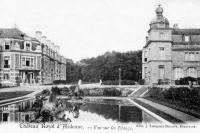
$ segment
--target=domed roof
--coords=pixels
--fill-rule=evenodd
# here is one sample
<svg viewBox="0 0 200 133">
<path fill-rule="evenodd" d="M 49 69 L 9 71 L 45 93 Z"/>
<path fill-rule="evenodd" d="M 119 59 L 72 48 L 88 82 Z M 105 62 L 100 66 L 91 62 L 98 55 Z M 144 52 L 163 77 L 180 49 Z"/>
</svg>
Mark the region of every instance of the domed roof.
<svg viewBox="0 0 200 133">
<path fill-rule="evenodd" d="M 158 5 L 157 9 L 155 11 L 157 15 L 160 14 L 162 15 L 163 11 L 163 7 L 162 9 L 161 5 Z"/>
<path fill-rule="evenodd" d="M 164 23 L 169 25 L 169 22 L 167 18 L 163 17 L 160 18 L 156 17 L 152 19 L 150 23 L 151 24 L 160 23 Z"/>
<path fill-rule="evenodd" d="M 162 15 L 163 11 L 163 7 L 162 9 L 161 5 L 158 5 L 158 6 L 155 11 L 155 12 L 157 16 L 151 20 L 150 25 L 155 24 L 159 24 L 157 23 L 161 24 L 164 23 L 162 24 L 169 25 L 169 22 L 167 18 L 163 17 L 163 13 Z"/>
</svg>

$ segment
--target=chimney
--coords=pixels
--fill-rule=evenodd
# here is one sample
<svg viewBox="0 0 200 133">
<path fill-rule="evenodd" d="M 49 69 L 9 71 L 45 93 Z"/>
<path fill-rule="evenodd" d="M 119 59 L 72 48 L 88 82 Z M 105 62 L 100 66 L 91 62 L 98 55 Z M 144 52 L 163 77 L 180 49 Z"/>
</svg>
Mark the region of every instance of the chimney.
<svg viewBox="0 0 200 133">
<path fill-rule="evenodd" d="M 44 44 L 46 44 L 46 36 L 42 36 L 41 42 Z"/>
<path fill-rule="evenodd" d="M 60 51 L 60 47 L 57 45 L 55 45 L 56 49 L 56 52 L 59 52 Z"/>
<path fill-rule="evenodd" d="M 47 42 L 48 47 L 50 48 L 51 40 L 48 39 Z"/>
<path fill-rule="evenodd" d="M 52 49 L 54 51 L 55 51 L 55 47 L 54 43 L 51 43 Z"/>
<path fill-rule="evenodd" d="M 37 38 L 40 42 L 41 41 L 41 37 L 42 33 L 41 31 L 37 31 L 35 32 L 36 40 Z"/>
</svg>

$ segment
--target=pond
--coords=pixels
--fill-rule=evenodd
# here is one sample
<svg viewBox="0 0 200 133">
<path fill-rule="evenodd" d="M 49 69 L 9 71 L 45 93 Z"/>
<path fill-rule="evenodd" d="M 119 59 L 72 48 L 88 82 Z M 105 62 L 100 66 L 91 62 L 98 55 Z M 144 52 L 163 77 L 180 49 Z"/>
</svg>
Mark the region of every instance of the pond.
<svg viewBox="0 0 200 133">
<path fill-rule="evenodd" d="M 70 100 L 58 99 L 53 103 L 47 104 L 47 101 L 42 101 L 42 104 L 34 99 L 21 102 L 16 102 L 16 103 L 0 107 L 0 122 L 54 122 L 58 121 L 65 122 L 87 122 L 91 123 L 96 122 L 103 122 L 126 123 L 130 123 L 153 122 L 159 122 L 155 118 L 150 115 L 136 106 L 132 103 L 126 99 L 109 99 L 103 98 L 105 99 L 99 98 L 86 98 L 83 100 Z"/>
</svg>

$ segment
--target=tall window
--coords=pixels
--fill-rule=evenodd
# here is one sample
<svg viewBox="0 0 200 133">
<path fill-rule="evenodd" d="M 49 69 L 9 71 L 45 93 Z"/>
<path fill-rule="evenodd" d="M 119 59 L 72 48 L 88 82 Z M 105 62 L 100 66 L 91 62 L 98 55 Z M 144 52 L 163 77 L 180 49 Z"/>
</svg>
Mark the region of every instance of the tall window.
<svg viewBox="0 0 200 133">
<path fill-rule="evenodd" d="M 197 78 L 197 72 L 196 68 L 192 67 L 191 67 L 187 69 L 187 76 L 188 76 L 192 77 Z"/>
<path fill-rule="evenodd" d="M 33 58 L 31 58 L 30 66 L 33 67 Z"/>
<path fill-rule="evenodd" d="M 147 51 L 144 51 L 144 62 L 147 62 Z"/>
<path fill-rule="evenodd" d="M 186 35 L 184 37 L 185 42 L 189 42 L 190 40 L 190 36 Z"/>
<path fill-rule="evenodd" d="M 30 43 L 26 43 L 26 50 L 29 51 L 30 51 Z"/>
<path fill-rule="evenodd" d="M 4 56 L 4 68 L 10 68 L 10 57 L 8 56 Z"/>
<path fill-rule="evenodd" d="M 164 38 L 164 34 L 165 33 L 161 32 L 160 32 L 159 36 L 160 34 L 160 39 L 163 40 Z"/>
<path fill-rule="evenodd" d="M 189 52 L 190 59 L 191 61 L 195 60 L 195 53 L 193 52 Z"/>
<path fill-rule="evenodd" d="M 24 68 L 25 64 L 25 57 L 22 57 L 22 65 Z"/>
<path fill-rule="evenodd" d="M 164 47 L 160 47 L 160 51 L 159 49 L 160 55 L 160 59 L 164 59 L 165 57 L 164 51 Z"/>
<path fill-rule="evenodd" d="M 26 66 L 29 67 L 30 65 L 30 58 L 26 58 Z"/>
<path fill-rule="evenodd" d="M 174 71 L 175 79 L 179 79 L 183 77 L 183 69 L 178 67 L 179 68 L 175 68 Z"/>
<path fill-rule="evenodd" d="M 147 67 L 144 67 L 144 78 L 147 78 Z"/>
<path fill-rule="evenodd" d="M 5 81 L 6 80 L 9 80 L 10 78 L 9 73 L 4 73 L 3 77 Z"/>
<path fill-rule="evenodd" d="M 189 52 L 185 52 L 185 59 L 187 62 L 190 58 L 189 57 Z"/>
<path fill-rule="evenodd" d="M 165 71 L 164 69 L 164 65 L 159 65 L 159 75 L 160 79 L 164 79 L 164 75 Z"/>
<path fill-rule="evenodd" d="M 185 52 L 185 60 L 188 61 L 195 61 L 199 60 L 199 52 L 195 52 L 191 51 L 189 52 Z"/>
</svg>

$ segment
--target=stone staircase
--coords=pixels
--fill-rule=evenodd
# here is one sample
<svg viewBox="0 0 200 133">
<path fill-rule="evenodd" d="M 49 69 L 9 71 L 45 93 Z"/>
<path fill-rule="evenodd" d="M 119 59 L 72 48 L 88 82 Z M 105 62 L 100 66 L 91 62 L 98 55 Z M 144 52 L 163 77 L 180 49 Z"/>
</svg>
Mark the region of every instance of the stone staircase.
<svg viewBox="0 0 200 133">
<path fill-rule="evenodd" d="M 140 86 L 140 88 L 129 95 L 129 97 L 134 98 L 142 97 L 146 94 L 148 93 L 149 89 L 149 87 L 147 86 Z"/>
</svg>

